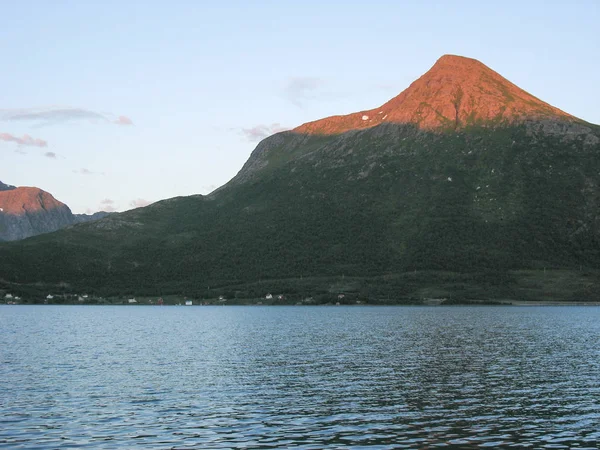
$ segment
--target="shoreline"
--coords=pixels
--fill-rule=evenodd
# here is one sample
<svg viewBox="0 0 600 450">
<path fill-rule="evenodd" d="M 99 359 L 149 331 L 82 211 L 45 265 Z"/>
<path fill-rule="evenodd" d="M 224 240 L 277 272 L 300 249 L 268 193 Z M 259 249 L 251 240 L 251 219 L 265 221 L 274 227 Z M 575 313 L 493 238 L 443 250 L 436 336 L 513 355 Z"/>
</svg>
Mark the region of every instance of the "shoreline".
<svg viewBox="0 0 600 450">
<path fill-rule="evenodd" d="M 600 301 L 578 301 L 574 302 L 562 301 L 550 301 L 502 300 L 473 300 L 461 302 L 444 303 L 443 301 L 435 299 L 430 299 L 419 303 L 338 303 L 305 304 L 293 303 L 274 303 L 252 302 L 200 302 L 189 305 L 173 303 L 165 303 L 161 305 L 153 303 L 141 303 L 131 304 L 115 302 L 94 303 L 90 302 L 80 303 L 45 303 L 41 302 L 31 303 L 27 302 L 11 303 L 0 303 L 0 306 L 111 306 L 122 306 L 126 307 L 151 306 L 268 306 L 281 307 L 298 306 L 337 307 L 342 306 L 349 307 L 365 307 L 396 306 L 400 307 L 411 306 L 441 307 L 482 306 L 488 307 L 509 306 L 521 307 L 552 306 L 600 306 Z"/>
</svg>

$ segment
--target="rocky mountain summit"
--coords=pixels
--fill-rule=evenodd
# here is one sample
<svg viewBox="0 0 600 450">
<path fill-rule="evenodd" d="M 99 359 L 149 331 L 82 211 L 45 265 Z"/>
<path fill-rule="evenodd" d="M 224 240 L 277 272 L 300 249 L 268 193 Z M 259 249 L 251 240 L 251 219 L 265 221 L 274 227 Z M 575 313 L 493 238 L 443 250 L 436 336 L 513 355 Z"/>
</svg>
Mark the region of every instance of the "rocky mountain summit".
<svg viewBox="0 0 600 450">
<path fill-rule="evenodd" d="M 421 129 L 457 129 L 476 124 L 502 123 L 507 124 L 532 120 L 549 119 L 559 119 L 571 122 L 582 122 L 582 121 L 542 101 L 523 90 L 477 60 L 453 55 L 443 55 L 432 68 L 396 97 L 377 108 L 342 116 L 334 116 L 301 125 L 293 131 L 300 133 L 319 134 L 339 134 L 347 131 L 373 127 L 383 123 L 414 124 Z"/>
<path fill-rule="evenodd" d="M 54 198 L 51 194 L 36 187 L 15 187 L 0 182 L 0 241 L 12 241 L 58 230 L 73 224 L 94 220 L 104 217 L 108 213 L 95 213 L 97 215 L 73 214 L 68 206 Z"/>
</svg>

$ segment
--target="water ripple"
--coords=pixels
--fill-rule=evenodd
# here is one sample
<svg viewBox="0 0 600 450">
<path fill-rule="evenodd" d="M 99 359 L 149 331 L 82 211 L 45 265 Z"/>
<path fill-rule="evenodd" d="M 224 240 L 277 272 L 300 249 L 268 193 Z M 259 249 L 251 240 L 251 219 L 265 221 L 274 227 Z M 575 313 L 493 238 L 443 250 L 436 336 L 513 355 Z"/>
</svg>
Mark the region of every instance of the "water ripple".
<svg viewBox="0 0 600 450">
<path fill-rule="evenodd" d="M 600 307 L 539 308 L 313 307 L 135 307 L 1 306 L 0 328 L 4 342 L 0 350 L 0 448 L 158 448 L 163 449 L 218 448 L 368 448 L 379 449 L 453 447 L 458 448 L 597 448 L 600 435 Z"/>
</svg>

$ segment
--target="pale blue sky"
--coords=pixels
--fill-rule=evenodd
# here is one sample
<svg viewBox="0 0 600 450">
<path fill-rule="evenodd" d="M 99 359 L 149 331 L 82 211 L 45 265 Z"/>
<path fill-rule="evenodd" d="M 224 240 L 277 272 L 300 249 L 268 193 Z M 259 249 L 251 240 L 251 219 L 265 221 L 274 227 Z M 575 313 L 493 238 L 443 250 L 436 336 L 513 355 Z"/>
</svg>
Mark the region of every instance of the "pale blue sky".
<svg viewBox="0 0 600 450">
<path fill-rule="evenodd" d="M 125 210 L 144 202 L 211 191 L 235 176 L 263 134 L 332 115 L 374 108 L 398 94 L 433 65 L 441 55 L 450 53 L 476 58 L 540 99 L 592 123 L 600 123 L 600 2 L 596 0 L 562 1 L 375 1 L 218 1 L 54 1 L 0 0 L 0 87 L 0 182 L 41 187 L 78 212 L 106 209 Z"/>
</svg>

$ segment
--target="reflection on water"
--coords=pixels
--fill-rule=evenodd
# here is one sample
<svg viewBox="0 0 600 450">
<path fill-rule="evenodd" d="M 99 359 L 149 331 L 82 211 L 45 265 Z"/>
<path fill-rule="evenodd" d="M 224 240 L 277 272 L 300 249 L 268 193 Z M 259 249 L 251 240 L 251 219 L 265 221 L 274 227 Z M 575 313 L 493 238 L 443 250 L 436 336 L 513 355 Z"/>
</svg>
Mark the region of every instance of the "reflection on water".
<svg viewBox="0 0 600 450">
<path fill-rule="evenodd" d="M 600 307 L 185 307 L 1 306 L 0 311 L 0 448 L 288 448 L 426 448 L 430 447 L 597 448 L 600 435 Z"/>
</svg>

